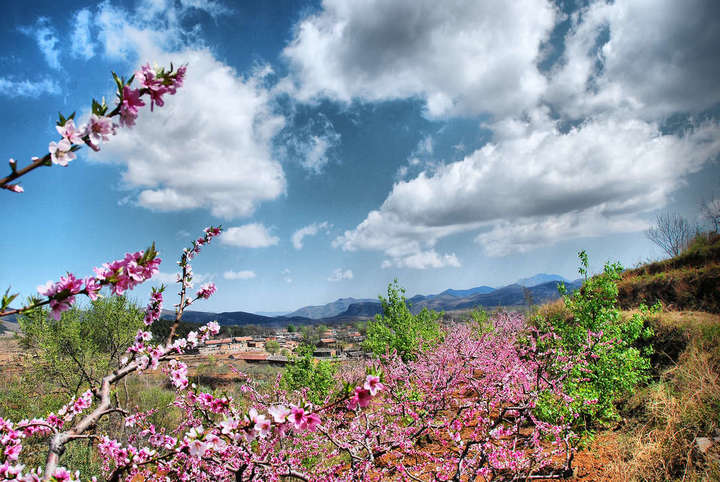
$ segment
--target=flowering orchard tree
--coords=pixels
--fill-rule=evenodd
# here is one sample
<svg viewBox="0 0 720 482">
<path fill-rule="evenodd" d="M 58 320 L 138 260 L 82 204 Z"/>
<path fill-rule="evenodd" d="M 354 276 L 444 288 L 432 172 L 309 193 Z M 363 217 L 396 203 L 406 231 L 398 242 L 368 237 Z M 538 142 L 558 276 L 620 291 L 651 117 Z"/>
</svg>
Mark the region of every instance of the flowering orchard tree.
<svg viewBox="0 0 720 482">
<path fill-rule="evenodd" d="M 270 433 L 283 434 L 293 431 L 314 432 L 321 420 L 309 405 L 274 405 L 262 414 L 253 408 L 245 413 L 231 407 L 228 400 L 217 399 L 188 387 L 187 366 L 177 358 L 187 350 L 197 347 L 219 332 L 219 325 L 213 321 L 184 337 L 176 339 L 175 334 L 184 310 L 194 302 L 212 296 L 216 289 L 213 283 L 204 284 L 193 296 L 191 260 L 215 237 L 221 233 L 221 228 L 211 226 L 183 252 L 178 262 L 180 291 L 174 323 L 166 341 L 152 343 L 151 325 L 159 319 L 162 309 L 164 286 L 153 289 L 145 314 L 145 330 L 139 330 L 120 367 L 103 377 L 99 383 L 87 376 L 87 389 L 56 412 L 17 422 L 0 419 L 0 476 L 4 480 L 79 480 L 81 475 L 58 465 L 67 444 L 77 440 L 96 440 L 98 452 L 105 458 L 109 479 L 118 479 L 125 474 L 150 469 L 161 471 L 163 460 L 172 460 L 179 469 L 178 459 L 197 464 L 209 449 L 222 441 L 200 425 L 184 423 L 176 432 L 188 427 L 187 433 L 179 437 L 158 434 L 152 425 L 140 434 L 149 435 L 147 447 L 135 448 L 129 438 L 122 447 L 111 435 L 96 433 L 98 421 L 111 414 L 122 414 L 127 426 L 143 426 L 147 414 L 128 412 L 111 393 L 114 386 L 128 375 L 158 369 L 162 361 L 172 384 L 178 390 L 176 404 L 190 412 L 196 404 L 198 412 L 236 414 L 224 419 L 219 432 L 229 447 L 240 440 L 246 449 L 253 440 L 267 438 Z M 118 103 L 111 112 L 105 102 L 92 101 L 92 111 L 88 123 L 77 128 L 74 113 L 67 118 L 60 114 L 57 129 L 61 139 L 49 143 L 48 153 L 20 169 L 13 158 L 9 163 L 12 172 L 0 181 L 0 187 L 19 194 L 25 190 L 14 180 L 41 166 L 67 166 L 83 143 L 97 151 L 101 142 L 107 142 L 119 127 L 132 127 L 139 113 L 138 108 L 145 105 L 144 97 L 149 97 L 151 109 L 164 105 L 164 94 L 174 94 L 182 85 L 187 67 L 164 69 L 145 65 L 126 81 L 113 73 L 117 88 Z M 94 276 L 79 278 L 72 273 L 38 287 L 39 297 L 33 297 L 27 305 L 16 309 L 9 308 L 18 295 L 5 292 L 0 307 L 0 316 L 22 313 L 49 305 L 48 316 L 57 321 L 75 302 L 79 294 L 95 300 L 104 286 L 113 295 L 121 295 L 148 280 L 157 272 L 161 260 L 154 245 L 145 250 L 126 254 L 123 258 L 94 268 Z M 23 441 L 31 436 L 48 438 L 48 452 L 45 468 L 26 469 L 22 461 Z M 355 393 L 364 406 L 369 393 L 375 394 L 382 386 L 377 377 L 369 377 Z M 156 446 L 163 448 L 166 454 L 158 459 Z M 140 88 L 131 88 L 135 78 L 140 83 Z M 120 125 L 112 123 L 117 115 Z"/>
<path fill-rule="evenodd" d="M 302 480 L 446 480 L 562 478 L 570 474 L 573 455 L 571 421 L 577 415 L 564 388 L 564 374 L 588 362 L 588 349 L 566 354 L 561 348 L 541 349 L 554 334 L 528 330 L 521 315 L 500 314 L 493 319 L 493 330 L 479 330 L 468 324 L 452 326 L 432 349 L 407 358 L 395 351 L 344 370 L 332 392 L 318 406 L 307 402 L 308 389 L 292 392 L 282 390 L 278 376 L 274 391 L 260 390 L 254 381 L 241 373 L 241 399 L 214 395 L 188 383 L 188 369 L 181 356 L 220 331 L 214 321 L 178 339 L 175 332 L 188 305 L 213 295 L 216 287 L 210 282 L 193 291 L 191 260 L 222 231 L 220 227 L 210 227 L 182 253 L 178 262 L 179 301 L 175 306 L 175 321 L 166 340 L 153 341 L 150 327 L 161 317 L 164 287 L 153 288 L 145 313 L 145 329 L 140 329 L 118 368 L 98 380 L 87 377 L 86 390 L 58 410 L 18 422 L 0 419 L 0 477 L 7 480 L 79 480 L 82 474 L 59 465 L 67 444 L 89 439 L 102 460 L 106 480 L 279 480 L 287 476 Z M 23 190 L 14 180 L 42 165 L 68 166 L 82 142 L 95 150 L 121 127 L 131 127 L 149 97 L 151 110 L 164 104 L 164 94 L 173 94 L 182 84 L 185 68 L 153 69 L 146 65 L 127 81 L 114 74 L 119 101 L 111 112 L 106 104 L 93 101 L 89 123 L 77 128 L 73 116 L 58 120 L 59 141 L 49 143 L 48 153 L 20 170 L 12 159 L 10 175 L 0 181 L 0 187 L 16 192 Z M 37 288 L 40 295 L 18 310 L 8 307 L 17 295 L 4 295 L 0 316 L 48 307 L 48 315 L 57 321 L 82 295 L 94 300 L 104 287 L 113 295 L 120 295 L 153 277 L 161 261 L 154 245 L 94 269 L 94 275 L 82 278 L 71 273 Z M 118 383 L 132 374 L 141 375 L 160 368 L 176 391 L 173 404 L 184 413 L 179 423 L 170 429 L 154 426 L 150 412 L 131 411 L 112 395 Z M 46 438 L 48 447 L 45 467 L 25 467 L 22 448 L 29 438 Z M 553 424 L 542 421 L 534 411 L 540 396 L 566 407 L 567 417 Z M 125 428 L 121 433 L 102 433 L 99 422 L 110 415 L 122 417 Z M 140 88 L 130 86 L 137 78 Z M 119 126 L 111 120 L 119 115 Z"/>
</svg>

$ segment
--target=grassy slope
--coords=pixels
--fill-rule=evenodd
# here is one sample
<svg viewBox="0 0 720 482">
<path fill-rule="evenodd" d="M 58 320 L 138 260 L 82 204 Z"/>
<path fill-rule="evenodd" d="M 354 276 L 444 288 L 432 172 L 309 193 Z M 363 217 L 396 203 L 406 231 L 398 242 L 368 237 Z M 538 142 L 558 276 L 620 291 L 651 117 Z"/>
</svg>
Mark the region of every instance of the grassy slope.
<svg viewBox="0 0 720 482">
<path fill-rule="evenodd" d="M 720 480 L 720 443 L 716 443 L 706 455 L 699 454 L 694 442 L 696 437 L 720 437 L 720 315 L 720 235 L 711 235 L 696 241 L 680 256 L 627 271 L 619 285 L 621 306 L 631 310 L 642 302 L 651 303 L 661 300 L 667 309 L 650 320 L 656 335 L 652 341 L 655 351 L 652 360 L 652 381 L 623 402 L 621 413 L 624 418 L 616 428 L 599 434 L 594 445 L 588 451 L 605 459 L 601 470 L 586 470 L 584 480 Z M 627 311 L 623 314 L 629 317 L 633 311 Z M 703 311 L 678 311 L 691 309 Z"/>
<path fill-rule="evenodd" d="M 698 236 L 686 251 L 679 256 L 666 260 L 648 264 L 625 272 L 618 286 L 621 306 L 626 309 L 632 309 L 641 303 L 652 304 L 659 300 L 667 307 L 677 310 L 695 310 L 713 313 L 720 313 L 720 234 L 711 234 Z"/>
</svg>

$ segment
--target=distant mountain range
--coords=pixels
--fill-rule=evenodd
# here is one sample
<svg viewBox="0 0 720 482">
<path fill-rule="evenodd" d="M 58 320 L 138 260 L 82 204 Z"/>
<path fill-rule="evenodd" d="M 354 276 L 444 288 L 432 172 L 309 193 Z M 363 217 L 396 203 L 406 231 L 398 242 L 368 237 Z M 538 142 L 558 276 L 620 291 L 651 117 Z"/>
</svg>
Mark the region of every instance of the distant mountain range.
<svg viewBox="0 0 720 482">
<path fill-rule="evenodd" d="M 558 298 L 558 285 L 563 281 L 569 291 L 579 288 L 582 284 L 580 280 L 569 281 L 559 275 L 539 274 L 532 277 L 519 280 L 515 283 L 496 289 L 485 285 L 468 289 L 448 289 L 438 294 L 426 295 L 415 295 L 407 300 L 413 312 L 417 313 L 424 308 L 440 311 L 466 310 L 478 307 L 493 308 L 503 306 L 520 306 L 528 303 L 541 304 Z M 183 321 L 202 324 L 214 320 L 223 325 L 258 325 L 274 327 L 286 326 L 291 323 L 297 326 L 317 323 L 334 324 L 373 317 L 382 311 L 381 305 L 378 299 L 357 299 L 349 297 L 340 299 L 324 305 L 307 306 L 285 315 L 271 316 L 240 311 L 216 313 L 186 310 L 183 316 Z M 175 312 L 163 309 L 162 318 L 172 319 Z M 13 317 L 6 317 L 5 321 L 15 321 Z"/>
<path fill-rule="evenodd" d="M 526 287 L 532 287 L 553 281 L 557 281 L 567 283 L 573 282 L 559 275 L 554 274 L 550 274 L 540 273 L 528 278 L 523 278 L 517 281 L 516 280 L 516 284 Z"/>
<path fill-rule="evenodd" d="M 333 302 L 324 305 L 312 306 L 306 306 L 299 309 L 286 315 L 290 317 L 296 316 L 314 319 L 319 319 L 333 317 L 345 312 L 352 304 L 369 302 L 378 304 L 379 303 L 378 299 L 357 299 L 350 297 L 346 298 L 341 298 Z"/>
<path fill-rule="evenodd" d="M 457 309 L 463 309 L 480 305 L 490 307 L 517 305 L 525 304 L 525 294 L 523 287 L 531 289 L 529 293 L 535 303 L 541 303 L 558 297 L 557 286 L 560 282 L 564 282 L 570 290 L 573 283 L 560 275 L 540 273 L 528 278 L 519 279 L 516 283 L 498 289 L 488 286 L 481 286 L 468 289 L 448 289 L 438 294 L 424 295 L 416 295 L 408 299 L 414 311 L 419 311 L 425 307 L 439 311 L 445 311 Z M 342 298 L 324 305 L 306 306 L 284 316 L 298 316 L 317 320 L 336 317 L 345 318 L 355 316 L 372 316 L 380 311 L 380 304 L 378 299 L 367 299 Z"/>
</svg>

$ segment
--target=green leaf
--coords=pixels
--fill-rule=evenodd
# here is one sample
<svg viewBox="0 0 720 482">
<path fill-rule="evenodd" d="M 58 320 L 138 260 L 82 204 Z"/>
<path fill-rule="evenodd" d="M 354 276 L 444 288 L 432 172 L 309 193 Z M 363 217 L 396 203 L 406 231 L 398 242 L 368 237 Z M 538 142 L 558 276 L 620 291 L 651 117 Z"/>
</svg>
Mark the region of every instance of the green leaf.
<svg viewBox="0 0 720 482">
<path fill-rule="evenodd" d="M 14 299 L 16 299 L 19 294 L 20 293 L 16 293 L 11 295 L 9 294 L 10 288 L 11 287 L 8 287 L 2 298 L 2 304 L 1 309 L 4 310 L 10 305 Z"/>
</svg>

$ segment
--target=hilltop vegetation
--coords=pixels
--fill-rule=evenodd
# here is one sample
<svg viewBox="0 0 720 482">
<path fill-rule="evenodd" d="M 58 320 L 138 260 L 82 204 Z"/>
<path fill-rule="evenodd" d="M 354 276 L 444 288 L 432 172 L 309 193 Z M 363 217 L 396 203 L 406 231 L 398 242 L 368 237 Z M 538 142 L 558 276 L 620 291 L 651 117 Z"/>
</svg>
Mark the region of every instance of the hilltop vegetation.
<svg viewBox="0 0 720 482">
<path fill-rule="evenodd" d="M 696 236 L 690 243 L 687 249 L 677 256 L 665 260 L 647 264 L 625 272 L 618 286 L 621 306 L 625 308 L 632 308 L 643 302 L 648 303 L 662 302 L 664 306 L 677 310 L 694 310 L 720 314 L 720 233 L 704 233 Z"/>
</svg>

